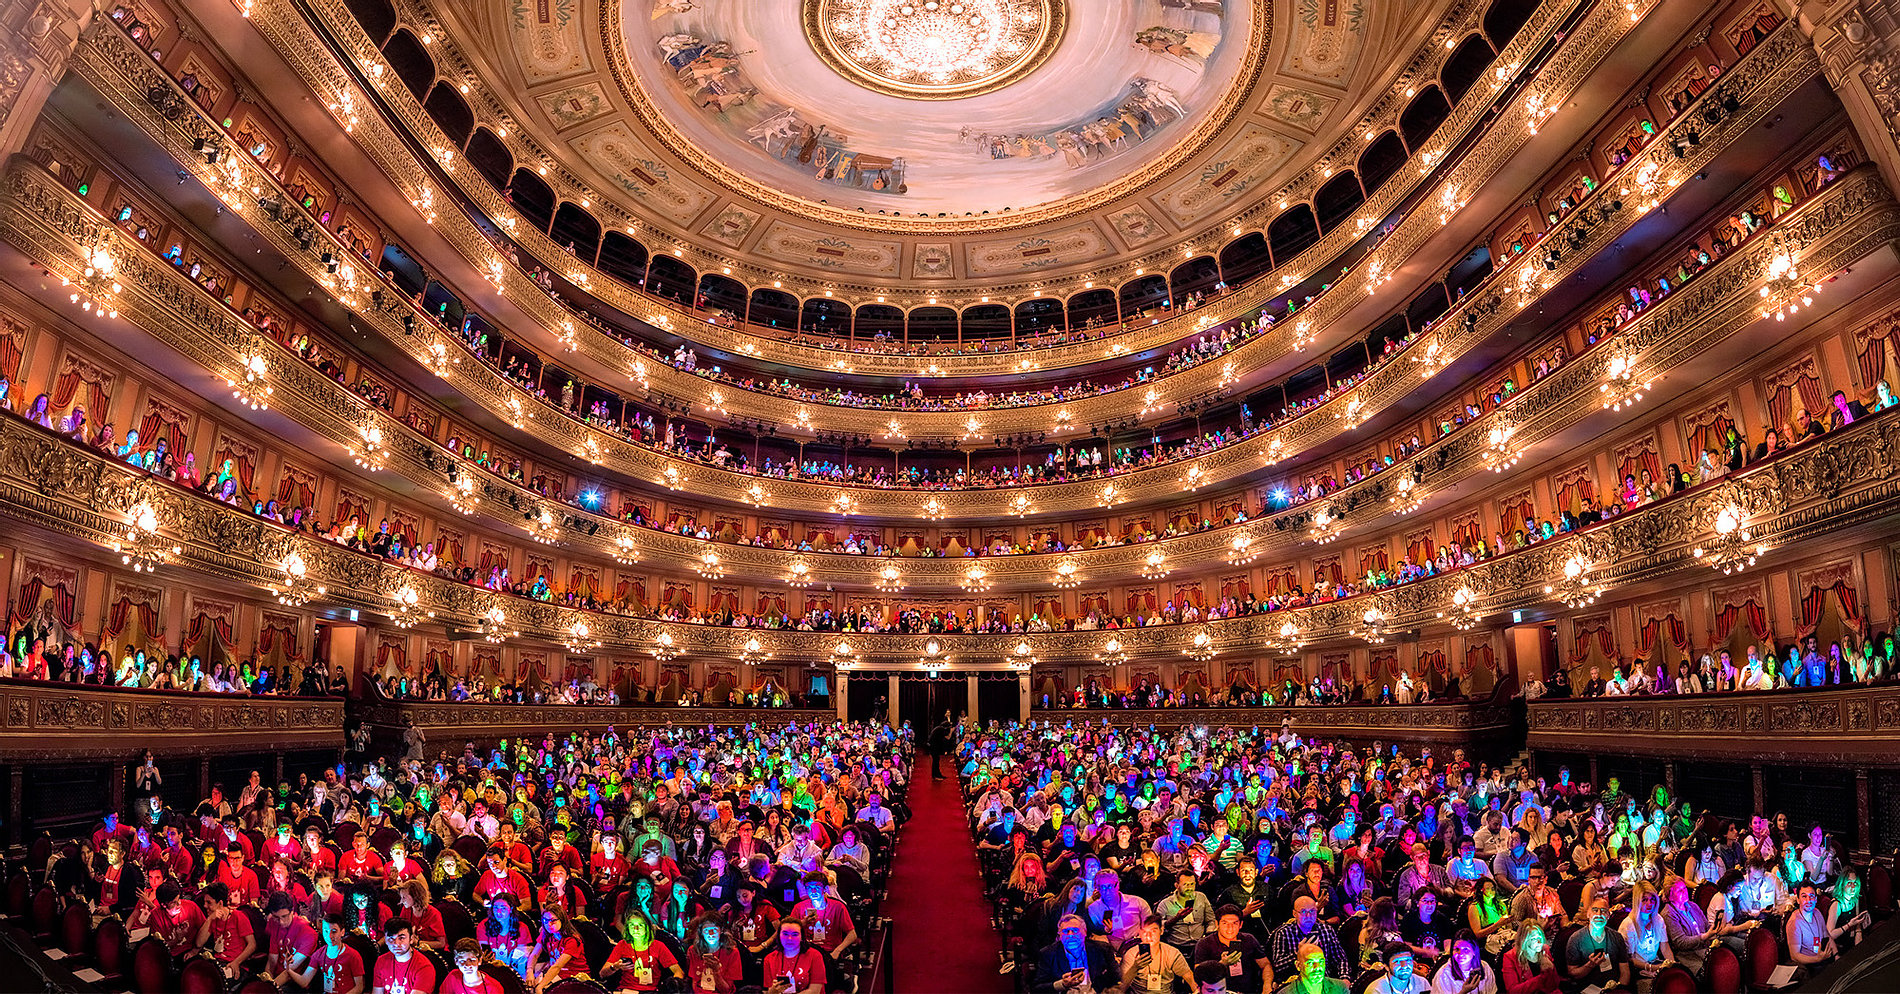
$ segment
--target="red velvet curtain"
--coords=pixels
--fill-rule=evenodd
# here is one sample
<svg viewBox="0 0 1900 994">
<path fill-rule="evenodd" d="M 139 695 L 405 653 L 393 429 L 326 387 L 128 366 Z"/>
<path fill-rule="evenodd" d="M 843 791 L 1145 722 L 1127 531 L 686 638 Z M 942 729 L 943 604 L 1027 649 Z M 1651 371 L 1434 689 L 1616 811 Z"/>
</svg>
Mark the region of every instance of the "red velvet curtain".
<svg viewBox="0 0 1900 994">
<path fill-rule="evenodd" d="M 62 410 L 71 405 L 82 384 L 87 388 L 83 402 L 90 423 L 103 423 L 107 400 L 103 379 L 96 381 L 84 381 L 78 369 L 69 369 L 57 378 L 51 400 L 49 410 Z"/>
<path fill-rule="evenodd" d="M 1494 664 L 1494 652 L 1492 646 L 1488 643 L 1466 647 L 1466 672 L 1471 673 L 1480 670 L 1490 670 Z"/>
<path fill-rule="evenodd" d="M 1669 644 L 1686 654 L 1688 650 L 1685 627 L 1682 621 L 1672 614 L 1659 619 L 1648 619 L 1643 624 L 1640 637 L 1641 653 L 1647 659 L 1654 651 L 1660 638 L 1668 638 Z"/>
<path fill-rule="evenodd" d="M 267 656 L 281 646 L 283 654 L 287 659 L 297 660 L 302 658 L 301 649 L 291 627 L 280 623 L 268 623 L 259 631 L 257 654 L 261 657 Z"/>
<path fill-rule="evenodd" d="M 1791 384 L 1783 384 L 1770 395 L 1769 404 L 1774 425 L 1787 431 L 1793 429 L 1795 422 L 1795 411 L 1797 406 L 1822 417 L 1825 421 L 1824 398 L 1820 381 L 1812 376 L 1801 376 Z M 1798 406 L 1795 396 L 1797 389 L 1799 393 Z"/>
<path fill-rule="evenodd" d="M 277 499 L 284 508 L 313 508 L 315 493 L 308 480 L 298 479 L 286 473 L 280 482 L 277 493 Z"/>
<path fill-rule="evenodd" d="M 780 616 L 786 614 L 786 603 L 784 595 L 780 594 L 759 594 L 756 614 L 769 617 Z"/>
<path fill-rule="evenodd" d="M 1581 513 L 1583 500 L 1596 498 L 1594 488 L 1590 480 L 1580 477 L 1565 484 L 1556 497 L 1559 510 L 1566 510 L 1573 514 Z"/>
<path fill-rule="evenodd" d="M 1622 478 L 1633 475 L 1640 485 L 1643 478 L 1643 470 L 1649 471 L 1651 482 L 1660 482 L 1663 476 L 1659 457 L 1652 451 L 1646 450 L 1624 458 L 1619 465 L 1617 482 L 1620 488 Z"/>
<path fill-rule="evenodd" d="M 595 571 L 576 568 L 571 571 L 569 588 L 575 595 L 598 597 L 600 593 L 600 583 L 599 576 Z"/>
<path fill-rule="evenodd" d="M 224 462 L 230 460 L 235 476 L 238 480 L 242 493 L 247 496 L 253 493 L 253 479 L 254 467 L 250 457 L 234 452 L 228 445 L 219 448 L 212 456 L 209 476 L 214 477 L 221 473 Z"/>
<path fill-rule="evenodd" d="M 1517 503 L 1505 506 L 1500 509 L 1500 533 L 1508 538 L 1516 531 L 1524 529 L 1526 519 L 1535 517 L 1535 506 L 1529 499 L 1521 499 Z"/>
<path fill-rule="evenodd" d="M 136 606 L 138 623 L 143 636 L 155 639 L 162 637 L 158 625 L 158 614 L 155 606 L 148 603 L 133 604 L 128 597 L 121 597 L 111 607 L 108 614 L 108 623 L 102 637 L 102 643 L 110 644 L 127 630 L 132 611 Z"/>
<path fill-rule="evenodd" d="M 1407 554 L 1409 561 L 1416 565 L 1422 565 L 1434 558 L 1435 548 L 1431 536 L 1427 534 L 1423 534 L 1415 538 L 1408 547 Z"/>
<path fill-rule="evenodd" d="M 381 642 L 378 646 L 376 656 L 376 667 L 378 675 L 385 672 L 392 666 L 399 673 L 408 674 L 406 646 L 400 642 Z"/>
<path fill-rule="evenodd" d="M 1885 334 L 1867 339 L 1863 344 L 1857 358 L 1861 381 L 1869 389 L 1879 380 L 1885 377 L 1889 357 L 1892 352 L 1900 349 L 1900 324 L 1891 325 Z M 0 351 L 0 363 L 4 363 L 4 352 Z M 0 364 L 0 372 L 4 372 L 4 366 Z M 4 349 L 4 344 L 0 344 L 0 350 Z"/>
<path fill-rule="evenodd" d="M 1477 520 L 1473 519 L 1458 526 L 1453 533 L 1453 540 L 1466 549 L 1472 548 L 1483 537 Z"/>
<path fill-rule="evenodd" d="M 1764 608 L 1752 599 L 1743 604 L 1737 605 L 1725 605 L 1716 615 L 1716 641 L 1725 642 L 1733 631 L 1738 620 L 1744 622 L 1752 634 L 1759 639 L 1767 639 L 1769 632 Z"/>
<path fill-rule="evenodd" d="M 46 585 L 40 577 L 32 577 L 22 584 L 11 614 L 9 627 L 17 627 L 32 618 L 39 608 Z M 52 599 L 55 617 L 64 625 L 70 627 L 76 624 L 76 599 L 73 591 L 66 584 L 62 583 L 52 587 Z"/>
<path fill-rule="evenodd" d="M 1725 442 L 1727 430 L 1735 424 L 1731 419 L 1721 415 L 1696 428 L 1689 441 L 1690 451 L 1685 455 L 1689 462 L 1698 461 L 1703 450 L 1710 450 L 1721 456 L 1725 450 Z"/>
<path fill-rule="evenodd" d="M 187 653 L 197 655 L 209 661 L 213 647 L 227 650 L 234 644 L 234 635 L 230 621 L 223 618 L 214 618 L 201 612 L 191 620 L 183 647 Z"/>
<path fill-rule="evenodd" d="M 184 451 L 186 443 L 184 428 L 181 421 L 166 419 L 159 410 L 148 410 L 138 429 L 140 443 L 144 446 L 153 446 L 161 436 L 165 439 L 169 451 L 175 459 L 183 460 L 180 454 Z"/>
<path fill-rule="evenodd" d="M 1362 576 L 1387 568 L 1389 563 L 1388 552 L 1384 547 L 1363 551 L 1360 562 L 1360 571 Z"/>
<path fill-rule="evenodd" d="M 23 357 L 23 344 L 10 330 L 0 330 L 0 375 L 10 382 L 17 377 Z"/>
<path fill-rule="evenodd" d="M 1812 588 L 1802 601 L 1802 626 L 1804 632 L 1812 631 L 1818 624 L 1829 595 L 1835 596 L 1843 622 L 1851 626 L 1857 626 L 1861 620 L 1857 593 L 1844 579 L 1826 588 Z"/>
</svg>

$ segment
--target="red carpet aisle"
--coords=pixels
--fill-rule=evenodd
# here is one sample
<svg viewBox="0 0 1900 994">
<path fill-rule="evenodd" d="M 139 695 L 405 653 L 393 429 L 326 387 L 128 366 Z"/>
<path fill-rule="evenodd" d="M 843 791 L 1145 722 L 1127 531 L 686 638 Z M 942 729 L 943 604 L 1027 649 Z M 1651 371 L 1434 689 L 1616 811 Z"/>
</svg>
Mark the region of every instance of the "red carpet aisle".
<svg viewBox="0 0 1900 994">
<path fill-rule="evenodd" d="M 990 922 L 990 905 L 982 892 L 982 881 L 955 778 L 931 781 L 928 755 L 920 753 L 914 770 L 908 799 L 913 811 L 892 867 L 884 913 L 892 920 L 895 933 L 895 990 L 904 994 L 1010 994 L 1015 988 L 1009 977 L 998 974 L 1000 938 Z"/>
</svg>

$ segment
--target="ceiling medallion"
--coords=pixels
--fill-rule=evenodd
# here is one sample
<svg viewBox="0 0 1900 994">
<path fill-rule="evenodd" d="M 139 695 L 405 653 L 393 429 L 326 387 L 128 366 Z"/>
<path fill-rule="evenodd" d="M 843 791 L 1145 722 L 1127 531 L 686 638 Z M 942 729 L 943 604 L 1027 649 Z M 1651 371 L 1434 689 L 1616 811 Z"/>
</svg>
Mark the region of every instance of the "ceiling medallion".
<svg viewBox="0 0 1900 994">
<path fill-rule="evenodd" d="M 1032 72 L 1056 49 L 1066 24 L 1064 0 L 804 0 L 802 22 L 812 49 L 834 70 L 860 86 L 897 97 L 937 100 L 970 97 L 1010 85 Z"/>
</svg>

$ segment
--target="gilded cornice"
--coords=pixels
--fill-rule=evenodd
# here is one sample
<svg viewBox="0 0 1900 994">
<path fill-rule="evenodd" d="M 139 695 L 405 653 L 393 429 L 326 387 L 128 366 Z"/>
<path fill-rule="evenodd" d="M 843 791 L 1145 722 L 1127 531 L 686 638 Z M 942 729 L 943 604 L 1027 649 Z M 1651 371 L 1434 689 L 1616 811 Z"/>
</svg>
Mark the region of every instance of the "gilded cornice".
<svg viewBox="0 0 1900 994">
<path fill-rule="evenodd" d="M 12 762 L 41 762 L 57 759 L 128 760 L 140 749 L 148 749 L 158 756 L 208 756 L 230 751 L 342 749 L 345 702 L 339 698 L 260 697 L 125 690 L 55 683 L 0 681 L 0 758 Z"/>
<path fill-rule="evenodd" d="M 1736 693 L 1590 699 L 1539 699 L 1528 706 L 1528 744 L 1534 749 L 1665 757 L 1681 760 L 1732 760 L 1824 763 L 1859 767 L 1900 765 L 1900 688 L 1889 685 L 1774 693 Z"/>
<path fill-rule="evenodd" d="M 1657 375 L 1716 346 L 1753 321 L 1758 286 L 1775 246 L 1761 239 L 1721 258 L 1708 272 L 1621 328 L 1614 346 L 1590 350 L 1541 380 L 1529 384 L 1511 401 L 1436 442 L 1410 460 L 1428 497 L 1435 484 L 1482 472 L 1484 430 L 1492 423 L 1511 423 L 1517 443 L 1526 447 L 1598 412 L 1597 389 L 1611 354 L 1632 358 Z M 137 249 L 115 253 L 117 277 L 129 292 L 119 303 L 125 314 L 171 347 L 216 374 L 233 375 L 238 357 L 261 346 L 256 331 L 207 298 L 179 272 Z M 1299 527 L 1312 508 L 1301 506 L 1238 525 L 1147 543 L 1052 554 L 984 558 L 985 567 L 1002 587 L 1041 588 L 1059 558 L 1073 559 L 1087 582 L 1132 581 L 1150 549 L 1160 548 L 1176 572 L 1218 568 L 1234 534 L 1249 535 L 1259 556 L 1290 552 L 1305 541 Z M 391 452 L 389 469 L 437 491 L 446 457 L 431 441 L 373 409 L 343 386 L 294 360 L 272 364 L 278 410 L 343 446 L 354 443 L 356 426 L 372 422 L 383 429 Z M 1871 167 L 1852 171 L 1778 223 L 1776 230 L 1809 269 L 1829 273 L 1861 257 L 1900 227 L 1889 197 Z M 30 161 L 15 159 L 8 173 L 7 196 L 0 204 L 0 231 L 29 253 L 76 277 L 78 245 L 93 245 L 114 229 Z M 689 565 L 707 548 L 715 548 L 731 580 L 771 585 L 785 577 L 793 552 L 712 542 L 643 529 L 630 529 L 650 560 Z M 606 528 L 605 536 L 570 532 L 563 544 L 604 562 L 623 528 L 608 517 L 545 501 L 515 484 L 470 469 L 481 487 L 486 511 L 546 506 Z M 1389 481 L 1409 470 L 1400 467 L 1330 494 L 1325 503 L 1346 509 L 1350 523 L 1366 519 L 1356 508 L 1370 507 L 1373 521 L 1382 520 Z M 958 587 L 966 559 L 904 559 L 906 585 L 919 591 Z M 866 557 L 806 552 L 814 580 L 856 586 L 864 579 Z"/>
<path fill-rule="evenodd" d="M 538 434 L 569 453 L 601 463 L 636 479 L 657 481 L 668 465 L 690 476 L 696 491 L 717 499 L 744 503 L 746 490 L 756 483 L 770 490 L 775 508 L 822 513 L 841 488 L 858 495 L 865 515 L 914 516 L 922 493 L 760 478 L 673 459 L 586 425 L 511 384 L 480 362 L 445 369 L 443 378 L 502 418 L 529 424 L 508 405 L 549 415 L 532 421 Z M 1727 92 L 1742 98 L 1741 110 L 1713 127 L 1699 121 L 1693 106 L 1623 169 L 1619 182 L 1653 161 L 1664 179 L 1690 176 L 1817 70 L 1811 47 L 1801 43 L 1795 25 L 1785 25 L 1701 96 L 1705 102 Z M 171 82 L 113 28 L 96 29 L 74 58 L 76 69 L 215 188 L 276 185 L 276 179 L 238 154 L 224 156 L 224 174 L 193 153 L 195 140 L 218 140 L 218 129 L 200 114 L 167 124 L 143 96 L 152 84 Z M 1526 291 L 1552 285 L 1582 264 L 1587 253 L 1573 250 L 1549 273 L 1527 253 L 1506 266 L 1487 285 L 1493 291 L 1459 302 L 1432 333 L 1447 359 L 1461 357 L 1508 321 L 1511 309 L 1502 305 L 1517 276 L 1535 276 Z M 1115 480 L 1135 502 L 1170 498 L 1188 464 L 1201 466 L 1206 487 L 1217 488 L 1253 472 L 1271 438 L 1231 445 L 1198 458 L 1125 473 Z M 1100 480 L 997 490 L 932 492 L 952 518 L 995 516 L 1011 494 L 1029 493 L 1039 513 L 1094 510 Z M 1377 261 L 1358 270 L 1277 334 L 1257 337 L 1229 354 L 1229 361 L 1257 368 L 1294 352 L 1288 338 L 1342 318 L 1360 287 L 1380 265 Z M 1610 227 L 1620 231 L 1643 214 L 1634 196 L 1610 212 L 1599 189 L 1549 237 L 1560 240 L 1576 229 L 1584 247 L 1603 242 Z M 1393 361 L 1329 406 L 1343 407 L 1348 396 L 1359 397 L 1368 418 L 1417 388 L 1408 362 Z M 1351 430 L 1324 405 L 1270 433 L 1288 456 L 1334 440 Z M 403 333 L 401 314 L 429 321 L 405 302 L 385 298 L 380 308 L 347 300 L 388 339 L 426 365 L 428 339 Z M 319 258 L 324 249 L 295 245 L 295 212 L 273 219 L 252 210 L 251 221 L 317 282 L 334 284 Z M 986 432 L 1047 430 L 1045 407 L 982 412 Z M 604 364 L 628 361 L 628 353 L 618 341 L 584 331 L 575 337 L 589 355 Z M 646 363 L 648 376 L 678 390 L 710 391 L 712 384 L 658 363 Z M 833 416 L 856 415 L 870 424 L 853 426 L 874 437 L 893 413 L 812 405 L 834 429 Z M 1439 229 L 1416 211 L 1374 258 L 1401 241 L 1415 247 Z M 723 394 L 777 404 L 765 422 L 788 423 L 786 415 L 807 405 L 721 386 Z M 1703 140 L 1687 159 L 1673 159 L 1670 137 L 1682 127 L 1695 127 Z M 1119 393 L 1063 405 L 1072 410 L 1112 412 L 1126 402 Z M 528 287 L 551 321 L 568 321 L 550 299 Z M 1174 378 L 1184 382 L 1213 374 L 1211 362 Z M 902 422 L 924 416 L 924 412 L 903 412 Z M 670 397 L 691 398 L 700 394 L 665 391 Z M 939 411 L 945 420 L 968 415 Z M 230 184 L 230 170 L 244 181 Z"/>
<path fill-rule="evenodd" d="M 1048 368 L 1100 360 L 1105 346 L 1099 342 L 991 355 L 910 357 L 840 352 L 803 346 L 706 324 L 701 316 L 624 287 L 617 279 L 574 262 L 552 239 L 512 221 L 515 236 L 531 255 L 554 261 L 561 271 L 585 274 L 587 291 L 627 314 L 662 328 L 719 336 L 736 352 L 828 372 L 841 357 L 852 370 L 896 376 L 915 376 L 919 367 L 933 361 L 959 375 L 1010 374 L 1025 357 Z M 504 221 L 518 215 L 483 178 L 466 169 L 443 174 L 432 165 L 417 162 L 404 144 L 383 133 L 390 125 L 373 115 L 352 133 L 400 188 L 412 194 L 444 179 L 457 185 L 485 216 Z M 1545 72 L 1554 91 L 1566 90 L 1566 76 L 1580 79 L 1629 28 L 1620 9 L 1612 17 L 1597 11 L 1565 39 L 1563 51 Z M 351 91 L 353 81 L 320 52 L 321 44 L 303 25 L 253 20 L 292 64 L 300 65 L 319 93 Z M 1222 320 L 1256 309 L 1273 294 L 1263 292 L 1248 306 L 1235 306 L 1231 297 L 1207 311 L 1113 338 L 1133 353 L 1179 339 L 1215 316 Z M 418 135 L 426 146 L 443 147 L 446 139 L 403 86 L 378 84 L 377 94 L 410 134 Z M 1314 165 L 1312 174 L 1264 199 L 1253 209 L 1223 226 L 1261 228 L 1278 203 L 1305 200 L 1320 185 L 1320 173 L 1337 168 L 1330 155 Z M 359 65 L 380 65 L 380 54 L 338 3 L 318 3 L 315 8 Z M 1364 231 L 1340 227 L 1281 268 L 1282 272 L 1323 267 Z M 1546 4 L 1500 57 L 1499 64 L 1522 63 L 1555 25 L 1558 13 Z M 609 202 L 561 168 L 559 158 L 538 150 L 522 161 L 551 162 L 547 176 L 564 199 L 601 206 Z M 1482 120 L 1495 87 L 1474 88 L 1438 132 L 1459 137 Z M 883 297 L 901 300 L 907 292 L 902 286 L 849 285 L 829 282 L 806 288 L 805 297 L 831 290 L 839 300 L 867 302 Z M 1378 192 L 1361 212 L 1370 217 L 1384 217 L 1424 179 L 1406 170 Z M 1100 283 L 1131 277 L 1137 268 L 1165 269 L 1179 263 L 1179 252 L 1189 243 L 1169 243 L 1150 258 L 1132 260 L 1100 275 Z M 1420 67 L 1412 64 L 1367 116 L 1368 127 L 1388 127 L 1405 80 L 1416 78 Z M 986 287 L 984 296 L 1013 303 L 1046 286 L 1046 280 Z M 744 263 L 721 255 L 711 259 L 689 259 L 698 269 L 732 266 L 743 283 L 749 276 Z M 955 297 L 943 287 L 924 287 L 909 294 L 911 305 Z M 490 253 L 478 234 L 459 232 L 452 237 L 468 252 Z M 782 282 L 782 272 L 759 269 L 749 274 L 754 288 Z M 432 48 L 454 60 L 452 45 L 446 38 Z M 628 226 L 603 213 L 603 225 L 611 230 Z M 491 99 L 490 114 L 511 121 Z M 1573 53 L 1591 50 L 1595 57 L 1576 60 Z M 1415 60 L 1432 54 L 1433 46 L 1426 46 Z M 1350 145 L 1354 130 L 1336 152 Z"/>
<path fill-rule="evenodd" d="M 1564 536 L 1470 567 L 1382 592 L 1293 610 L 1192 625 L 1161 625 L 1110 632 L 933 636 L 944 652 L 965 662 L 997 660 L 1018 641 L 1027 641 L 1040 659 L 1058 663 L 1097 658 L 1107 640 L 1116 638 L 1130 658 L 1175 658 L 1192 631 L 1207 631 L 1220 651 L 1251 655 L 1287 620 L 1295 621 L 1311 644 L 1344 641 L 1367 605 L 1377 605 L 1396 628 L 1428 628 L 1456 585 L 1472 588 L 1486 613 L 1538 606 L 1545 600 L 1540 588 L 1573 553 L 1599 564 L 1595 576 L 1611 587 L 1689 574 L 1707 575 L 1691 549 L 1708 535 L 1718 512 L 1735 500 L 1763 511 L 1754 528 L 1761 539 L 1782 547 L 1900 510 L 1900 421 L 1885 416 L 1830 434 L 1795 453 L 1709 489 L 1632 511 L 1596 528 Z M 144 501 L 158 510 L 161 534 L 184 549 L 174 565 L 270 589 L 282 579 L 276 565 L 293 549 L 303 554 L 309 582 L 327 586 L 326 600 L 383 613 L 397 588 L 409 586 L 436 622 L 470 624 L 494 604 L 531 640 L 558 643 L 567 624 L 590 615 L 607 650 L 650 650 L 659 631 L 669 631 L 686 656 L 734 657 L 746 639 L 756 637 L 780 659 L 824 660 L 841 640 L 862 660 L 914 659 L 925 636 L 813 633 L 676 624 L 564 609 L 446 580 L 293 533 L 242 511 L 154 479 L 123 463 L 12 418 L 0 419 L 0 510 L 28 524 L 102 546 L 118 534 L 127 510 Z M 1882 220 L 1849 220 L 1846 241 L 1891 240 L 1898 229 L 1890 206 Z"/>
</svg>

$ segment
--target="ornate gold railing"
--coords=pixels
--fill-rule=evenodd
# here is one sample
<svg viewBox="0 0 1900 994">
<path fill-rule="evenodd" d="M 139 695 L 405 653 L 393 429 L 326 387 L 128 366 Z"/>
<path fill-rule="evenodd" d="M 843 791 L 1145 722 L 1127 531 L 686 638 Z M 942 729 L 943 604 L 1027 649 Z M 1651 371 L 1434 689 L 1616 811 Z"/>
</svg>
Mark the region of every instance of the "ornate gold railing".
<svg viewBox="0 0 1900 994">
<path fill-rule="evenodd" d="M 354 699 L 350 702 L 351 715 L 396 738 L 411 720 L 422 730 L 426 740 L 425 754 L 432 756 L 444 749 L 458 753 L 466 740 L 488 745 L 499 739 L 530 738 L 537 741 L 544 735 L 562 736 L 571 732 L 601 732 L 610 726 L 621 732 L 644 728 L 694 726 L 756 726 L 770 728 L 837 720 L 834 709 L 740 708 L 711 705 L 685 706 L 661 704 L 617 706 L 503 704 L 464 702 L 433 702 Z"/>
<path fill-rule="evenodd" d="M 73 684 L 0 680 L 0 758 L 13 763 L 64 759 L 132 759 L 144 748 L 160 756 L 211 755 L 233 751 L 273 751 L 342 748 L 345 704 L 342 698 L 263 697 L 91 687 Z"/>
<path fill-rule="evenodd" d="M 1827 689 L 1691 695 L 1578 699 L 1540 699 L 1528 705 L 1528 745 L 1534 750 L 1664 757 L 1680 760 L 1736 760 L 1768 764 L 1816 763 L 1857 766 L 1900 766 L 1900 683 Z"/>
<path fill-rule="evenodd" d="M 1032 708 L 1031 719 L 1056 722 L 1093 723 L 1170 728 L 1202 726 L 1258 727 L 1262 736 L 1276 735 L 1283 722 L 1290 722 L 1294 733 L 1304 738 L 1339 738 L 1363 742 L 1374 740 L 1452 745 L 1501 744 L 1513 729 L 1508 698 L 1477 698 L 1409 705 L 1348 704 L 1311 707 L 1237 707 L 1093 709 Z"/>
</svg>

